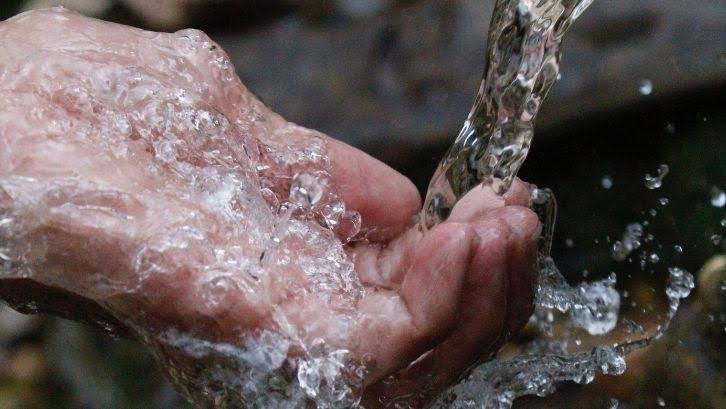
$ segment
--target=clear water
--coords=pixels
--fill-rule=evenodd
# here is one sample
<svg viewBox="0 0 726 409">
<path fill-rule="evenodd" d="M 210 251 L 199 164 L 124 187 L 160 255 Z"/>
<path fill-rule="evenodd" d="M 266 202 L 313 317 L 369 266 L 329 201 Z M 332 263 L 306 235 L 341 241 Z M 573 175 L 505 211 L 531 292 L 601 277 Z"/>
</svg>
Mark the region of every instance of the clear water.
<svg viewBox="0 0 726 409">
<path fill-rule="evenodd" d="M 432 177 L 424 204 L 423 225 L 427 227 L 446 219 L 457 200 L 473 188 L 483 183 L 490 185 L 501 195 L 507 191 L 528 153 L 533 136 L 536 117 L 547 94 L 558 78 L 563 37 L 570 26 L 592 2 L 592 0 L 498 0 L 495 5 L 489 31 L 484 75 L 473 106 L 459 134 Z"/>
<path fill-rule="evenodd" d="M 133 32 L 133 40 L 146 42 L 157 57 L 147 67 L 128 66 L 129 50 L 97 48 L 93 33 L 67 31 L 62 25 L 79 17 L 58 8 L 15 17 L 10 23 L 22 25 L 44 20 L 43 29 L 75 36 L 63 53 L 51 53 L 40 59 L 7 58 L 0 62 L 0 103 L 7 118 L 25 118 L 24 113 L 33 112 L 32 133 L 12 121 L 0 120 L 0 134 L 26 142 L 15 152 L 0 150 L 0 274 L 4 277 L 25 277 L 89 296 L 110 311 L 152 349 L 180 391 L 202 406 L 268 408 L 345 408 L 357 406 L 366 367 L 351 358 L 353 342 L 355 325 L 363 318 L 355 307 L 366 294 L 344 247 L 361 229 L 361 215 L 348 209 L 333 187 L 324 137 L 281 120 L 244 89 L 226 57 L 202 32 L 187 30 L 171 34 Z M 485 77 L 466 124 L 432 180 L 422 219 L 426 228 L 445 219 L 458 198 L 481 183 L 491 183 L 500 194 L 506 192 L 528 152 L 537 112 L 558 74 L 562 36 L 589 4 L 589 0 L 498 0 L 492 20 Z M 557 208 L 553 193 L 545 188 L 532 191 L 533 206 L 544 226 L 539 249 L 540 272 L 533 323 L 541 335 L 513 356 L 498 357 L 482 365 L 441 397 L 438 407 L 508 407 L 517 396 L 550 393 L 559 381 L 591 382 L 596 373 L 619 374 L 625 370 L 624 356 L 663 334 L 680 303 L 693 287 L 693 276 L 677 267 L 669 268 L 668 316 L 650 336 L 639 324 L 625 321 L 635 339 L 582 349 L 573 333 L 579 330 L 596 337 L 612 332 L 620 321 L 621 294 L 615 289 L 616 277 L 570 286 L 549 256 Z M 198 294 L 189 304 L 174 304 L 176 309 L 221 319 L 219 338 L 176 327 L 118 301 L 128 296 L 135 300 L 158 277 L 175 277 L 167 282 L 173 294 Z M 102 249 L 81 254 L 98 274 L 58 274 L 45 263 L 54 258 L 53 233 L 42 228 L 47 224 L 87 232 L 97 228 L 130 245 L 105 258 Z M 65 135 L 62 156 L 51 149 L 39 160 L 55 171 L 26 174 L 16 171 L 23 146 L 31 156 L 60 134 Z M 236 325 L 248 317 L 232 315 L 239 298 L 259 306 L 273 306 L 264 323 L 253 331 Z M 84 158 L 88 150 L 120 179 L 96 180 L 95 161 L 68 164 L 69 154 Z M 614 256 L 628 257 L 646 232 L 628 227 Z M 92 28 L 113 38 L 132 35 L 121 27 L 98 24 Z M 48 95 L 63 103 L 63 109 L 37 109 Z M 65 67 L 62 80 L 47 75 L 49 67 Z M 279 277 L 300 277 L 294 283 L 281 283 Z M 323 321 L 332 331 L 325 333 L 315 326 Z M 721 191 L 714 196 L 714 206 L 722 206 Z M 191 281 L 179 266 L 195 271 Z M 9 24 L 3 23 L 0 36 L 7 35 Z M 304 316 L 314 316 L 313 322 L 298 322 Z M 653 186 L 666 176 L 658 172 Z M 9 50 L 8 55 L 22 55 L 21 50 Z"/>
<path fill-rule="evenodd" d="M 572 286 L 564 278 L 549 255 L 557 208 L 554 195 L 549 189 L 533 189 L 533 206 L 544 226 L 539 255 L 539 280 L 536 296 L 536 311 L 529 323 L 539 329 L 539 337 L 521 347 L 515 356 L 498 357 L 473 370 L 469 376 L 445 393 L 435 405 L 441 408 L 507 408 L 515 398 L 525 395 L 544 396 L 554 391 L 559 381 L 592 382 L 596 373 L 619 375 L 626 371 L 625 356 L 662 336 L 676 312 L 682 298 L 686 298 L 694 287 L 693 275 L 677 267 L 670 267 L 667 288 L 668 310 L 661 324 L 650 334 L 639 324 L 620 315 L 621 295 L 616 288 L 617 276 L 614 272 L 605 279 Z M 506 193 L 527 155 L 534 133 L 534 126 L 538 111 L 549 90 L 558 78 L 562 40 L 567 29 L 593 1 L 589 0 L 498 0 L 490 26 L 485 73 L 474 104 L 460 133 L 438 167 L 430 183 L 421 218 L 423 229 L 445 220 L 459 198 L 480 185 L 491 185 L 498 194 Z M 612 245 L 612 259 L 623 261 L 640 248 L 645 228 L 638 222 L 627 226 L 622 238 Z M 660 165 L 655 176 L 645 175 L 645 184 L 648 189 L 659 189 L 669 170 L 668 165 Z M 628 334 L 615 343 L 607 337 L 620 323 L 625 326 Z M 582 341 L 575 333 L 582 330 L 589 334 L 596 346 L 586 349 L 580 348 Z M 657 253 L 652 253 L 642 260 L 654 263 L 661 261 Z M 641 92 L 645 95 L 652 93 L 652 86 L 643 82 Z M 612 187 L 612 179 L 606 176 L 601 183 L 605 189 Z M 720 194 L 715 192 L 713 203 L 719 202 Z"/>
</svg>

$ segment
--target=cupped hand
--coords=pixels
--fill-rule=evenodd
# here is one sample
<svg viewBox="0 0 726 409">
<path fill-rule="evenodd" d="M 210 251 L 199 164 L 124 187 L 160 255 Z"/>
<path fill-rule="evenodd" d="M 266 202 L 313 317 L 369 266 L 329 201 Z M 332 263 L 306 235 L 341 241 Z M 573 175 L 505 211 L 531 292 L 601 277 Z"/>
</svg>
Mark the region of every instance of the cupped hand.
<svg viewBox="0 0 726 409">
<path fill-rule="evenodd" d="M 424 233 L 415 222 L 421 199 L 409 180 L 363 152 L 321 134 L 287 122 L 257 100 L 241 83 L 224 53 L 201 32 L 153 33 L 85 18 L 61 9 L 28 12 L 0 24 L 0 274 L 0 295 L 15 304 L 93 321 L 127 331 L 160 352 L 175 383 L 190 396 L 189 379 L 198 377 L 206 363 L 191 353 L 170 340 L 171 331 L 205 343 L 243 348 L 255 337 L 257 348 L 269 332 L 286 340 L 284 354 L 290 358 L 308 356 L 322 344 L 361 366 L 359 389 L 366 407 L 387 406 L 405 399 L 409 406 L 421 406 L 492 353 L 524 324 L 531 312 L 539 222 L 528 206 L 529 188 L 519 180 L 504 198 L 478 187 L 457 205 L 449 220 Z M 241 400 L 248 391 L 237 384 Z"/>
</svg>

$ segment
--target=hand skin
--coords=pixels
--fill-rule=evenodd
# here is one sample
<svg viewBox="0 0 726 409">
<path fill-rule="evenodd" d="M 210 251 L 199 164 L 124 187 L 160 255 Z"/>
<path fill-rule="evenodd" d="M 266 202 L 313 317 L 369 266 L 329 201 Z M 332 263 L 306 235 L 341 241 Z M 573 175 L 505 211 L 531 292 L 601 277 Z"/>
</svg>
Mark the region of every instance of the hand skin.
<svg viewBox="0 0 726 409">
<path fill-rule="evenodd" d="M 42 310 L 85 321 L 102 321 L 133 337 L 142 328 L 174 327 L 209 340 L 238 343 L 242 334 L 272 325 L 271 312 L 283 310 L 293 327 L 306 328 L 305 340 L 320 338 L 351 351 L 357 361 L 371 363 L 364 382 L 365 407 L 383 406 L 397 396 L 407 396 L 412 406 L 422 406 L 478 362 L 488 357 L 521 328 L 531 314 L 539 221 L 529 207 L 529 186 L 518 180 L 503 199 L 485 188 L 477 188 L 456 206 L 449 220 L 423 234 L 413 222 L 422 202 L 411 181 L 363 152 L 321 134 L 287 122 L 257 100 L 224 63 L 225 56 L 204 34 L 190 30 L 173 34 L 157 34 L 86 18 L 59 9 L 29 12 L 0 24 L 0 181 L 0 221 L 6 213 L 23 222 L 13 236 L 25 245 L 24 265 L 34 274 L 20 276 L 1 272 L 0 296 L 15 306 L 32 302 Z M 258 197 L 224 212 L 199 200 L 201 190 L 189 178 L 201 169 L 216 167 L 240 180 L 265 180 L 274 193 L 289 191 L 289 179 L 261 176 L 245 168 L 250 145 L 271 157 L 320 142 L 327 153 L 332 184 L 349 209 L 360 212 L 368 240 L 343 243 L 366 294 L 348 305 L 360 319 L 342 336 L 335 326 L 336 310 L 315 296 L 291 297 L 287 282 L 310 290 L 297 265 L 271 272 L 274 282 L 263 297 L 244 291 L 224 291 L 213 307 L 203 301 L 206 289 L 199 279 L 206 252 L 192 241 L 183 253 L 162 253 L 164 273 L 141 277 L 134 256 L 160 232 L 168 232 L 171 225 L 190 224 L 217 250 L 236 251 L 241 261 L 256 257 L 260 245 L 251 231 L 265 231 L 248 214 L 269 214 L 269 205 Z M 158 123 L 158 109 L 179 109 L 171 96 L 181 90 L 189 94 L 193 104 L 237 125 L 212 142 L 198 143 L 188 128 Z M 167 163 L 159 143 L 174 128 L 177 162 Z M 289 175 L 298 165 L 273 161 L 264 172 Z M 107 291 L 98 282 L 128 284 L 128 291 Z M 206 44 L 204 50 L 185 48 L 189 37 Z M 126 121 L 113 122 L 113 113 L 122 113 Z M 9 237 L 3 236 L 0 224 L 0 251 Z"/>
</svg>

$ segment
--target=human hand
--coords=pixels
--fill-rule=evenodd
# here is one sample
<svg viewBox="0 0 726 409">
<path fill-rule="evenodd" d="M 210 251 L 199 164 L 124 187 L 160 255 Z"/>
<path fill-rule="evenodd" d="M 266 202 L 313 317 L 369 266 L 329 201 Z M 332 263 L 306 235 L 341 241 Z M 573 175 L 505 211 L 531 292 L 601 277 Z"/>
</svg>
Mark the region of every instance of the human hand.
<svg viewBox="0 0 726 409">
<path fill-rule="evenodd" d="M 30 12 L 0 24 L 0 225 L 0 295 L 7 300 L 83 319 L 96 318 L 113 327 L 125 329 L 158 352 L 170 377 L 186 395 L 211 402 L 242 400 L 251 407 L 316 398 L 339 402 L 364 394 L 365 407 L 385 406 L 403 398 L 412 406 L 421 406 L 519 330 L 531 313 L 538 220 L 528 208 L 529 188 L 518 181 L 504 199 L 481 187 L 464 198 L 446 222 L 423 234 L 413 220 L 421 205 L 416 189 L 405 177 L 362 152 L 319 133 L 289 123 L 260 103 L 239 81 L 225 54 L 202 33 L 190 29 L 172 34 L 153 33 L 88 19 L 60 9 Z M 260 388 L 270 385 L 272 375 L 303 384 L 302 389 L 287 385 L 275 394 Z M 305 371 L 314 363 L 325 368 L 325 383 Z M 235 360 L 235 373 L 220 375 Z M 292 362 L 289 367 L 272 358 L 281 356 Z M 347 365 L 361 369 L 347 374 Z M 331 385 L 343 378 L 347 386 Z"/>
</svg>

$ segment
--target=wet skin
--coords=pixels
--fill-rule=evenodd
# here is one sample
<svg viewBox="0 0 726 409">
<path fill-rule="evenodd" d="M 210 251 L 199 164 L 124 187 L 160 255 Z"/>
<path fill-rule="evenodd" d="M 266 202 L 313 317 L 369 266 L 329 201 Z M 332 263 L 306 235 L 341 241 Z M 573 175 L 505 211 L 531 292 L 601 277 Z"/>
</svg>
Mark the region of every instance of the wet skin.
<svg viewBox="0 0 726 409">
<path fill-rule="evenodd" d="M 44 310 L 88 321 L 103 320 L 132 336 L 142 329 L 172 326 L 212 341 L 239 342 L 241 334 L 273 326 L 272 311 L 283 311 L 293 327 L 307 328 L 305 340 L 319 338 L 352 352 L 354 358 L 369 365 L 364 394 L 365 407 L 381 406 L 381 397 L 414 396 L 412 404 L 421 405 L 493 352 L 520 329 L 531 313 L 537 238 L 541 227 L 529 206 L 529 186 L 518 180 L 503 199 L 480 187 L 463 199 L 446 222 L 423 234 L 414 221 L 422 202 L 416 189 L 407 178 L 363 152 L 324 135 L 287 122 L 257 100 L 228 69 L 209 64 L 209 54 L 186 49 L 178 34 L 157 34 L 94 20 L 58 10 L 30 12 L 0 24 L 0 178 L 0 216 L 12 213 L 17 220 L 14 238 L 22 237 L 28 268 L 37 273 L 22 277 L 11 275 L 0 283 L 0 295 L 15 305 L 33 302 Z M 200 202 L 190 177 L 207 168 L 224 169 L 226 175 L 281 183 L 269 188 L 276 193 L 289 189 L 289 178 L 264 178 L 245 168 L 249 146 L 263 146 L 269 152 L 321 142 L 330 161 L 323 163 L 347 209 L 361 213 L 366 239 L 343 244 L 366 293 L 361 299 L 340 301 L 355 311 L 355 323 L 343 336 L 335 326 L 337 311 L 318 297 L 289 297 L 288 282 L 309 289 L 297 266 L 273 270 L 274 281 L 263 297 L 243 291 L 225 291 L 219 303 L 204 303 L 205 287 L 198 280 L 204 252 L 192 243 L 182 254 L 170 253 L 162 261 L 164 273 L 141 278 L 134 253 L 170 225 L 187 223 L 204 234 L 217 250 L 238 251 L 240 259 L 257 257 L 258 236 L 244 232 L 225 237 L 225 231 L 258 231 L 254 218 L 245 218 L 245 229 L 234 229 L 235 218 Z M 216 112 L 235 126 L 213 143 L 199 143 L 183 128 L 175 135 L 178 165 L 166 163 L 158 143 L 165 135 L 137 92 L 153 92 L 154 104 L 169 99 L 165 107 L 178 108 L 171 96 L 184 89 L 195 98 L 192 104 Z M 254 199 L 234 210 L 243 215 L 268 212 L 266 201 Z M 285 174 L 297 165 L 270 163 L 265 172 Z M 110 124 L 108 112 L 122 112 L 127 122 Z M 108 283 L 129 283 L 128 291 L 108 291 Z M 211 42 L 214 56 L 225 56 Z M 393 374 L 396 381 L 383 381 Z"/>
</svg>

